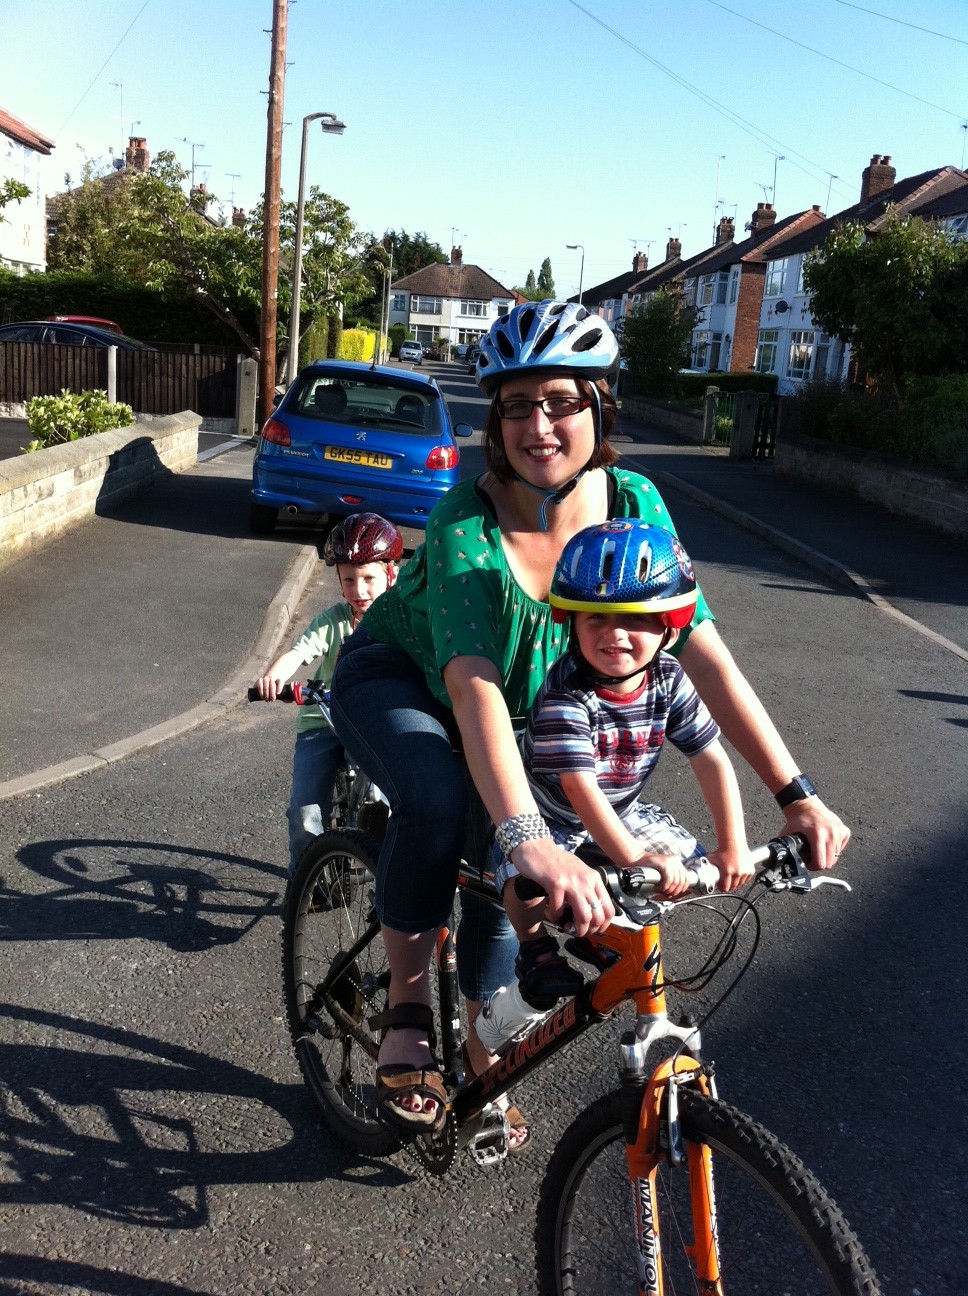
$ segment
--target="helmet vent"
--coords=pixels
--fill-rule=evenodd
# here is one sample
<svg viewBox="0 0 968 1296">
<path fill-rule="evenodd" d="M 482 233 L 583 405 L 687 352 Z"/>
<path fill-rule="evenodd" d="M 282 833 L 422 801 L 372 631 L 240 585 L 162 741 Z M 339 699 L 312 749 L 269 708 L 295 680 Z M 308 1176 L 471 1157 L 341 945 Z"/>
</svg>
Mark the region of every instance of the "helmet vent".
<svg viewBox="0 0 968 1296">
<path fill-rule="evenodd" d="M 615 558 L 615 548 L 614 543 L 608 543 L 603 549 L 601 564 L 601 576 L 603 580 L 610 580 Z"/>
<path fill-rule="evenodd" d="M 556 336 L 558 331 L 558 327 L 557 323 L 551 323 L 541 334 L 535 343 L 533 349 L 534 354 L 539 355 L 552 343 Z"/>
<path fill-rule="evenodd" d="M 653 553 L 650 544 L 645 544 L 640 553 L 638 565 L 638 580 L 644 583 L 648 581 L 652 564 Z"/>
<path fill-rule="evenodd" d="M 518 322 L 518 328 L 520 337 L 523 342 L 526 339 L 534 323 L 536 316 L 536 312 L 533 308 L 529 308 L 521 312 Z"/>
<path fill-rule="evenodd" d="M 513 343 L 507 336 L 505 332 L 502 330 L 497 332 L 495 340 L 497 348 L 506 359 L 513 359 L 515 354 L 515 349 Z"/>
<path fill-rule="evenodd" d="M 568 302 L 560 302 L 552 306 L 548 313 L 549 315 L 560 316 L 567 308 Z"/>
<path fill-rule="evenodd" d="M 582 352 L 590 350 L 594 348 L 601 342 L 603 335 L 602 330 L 590 330 L 578 339 L 573 349 L 575 352 Z"/>
</svg>

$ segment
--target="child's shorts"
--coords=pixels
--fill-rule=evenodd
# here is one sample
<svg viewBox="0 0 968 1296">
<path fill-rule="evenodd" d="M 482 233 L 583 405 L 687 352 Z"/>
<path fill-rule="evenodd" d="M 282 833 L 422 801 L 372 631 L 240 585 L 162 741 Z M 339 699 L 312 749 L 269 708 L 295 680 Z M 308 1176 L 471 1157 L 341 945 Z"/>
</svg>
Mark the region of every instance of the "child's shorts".
<svg viewBox="0 0 968 1296">
<path fill-rule="evenodd" d="M 706 853 L 697 839 L 658 805 L 636 802 L 622 817 L 622 823 L 641 845 L 643 852 L 677 857 L 684 865 Z M 549 829 L 558 846 L 573 852 L 580 846 L 592 840 L 587 830 L 548 820 Z M 493 870 L 495 887 L 501 895 L 508 880 L 518 875 L 518 871 L 509 859 L 504 858 L 495 842 L 492 846 L 489 872 Z"/>
</svg>

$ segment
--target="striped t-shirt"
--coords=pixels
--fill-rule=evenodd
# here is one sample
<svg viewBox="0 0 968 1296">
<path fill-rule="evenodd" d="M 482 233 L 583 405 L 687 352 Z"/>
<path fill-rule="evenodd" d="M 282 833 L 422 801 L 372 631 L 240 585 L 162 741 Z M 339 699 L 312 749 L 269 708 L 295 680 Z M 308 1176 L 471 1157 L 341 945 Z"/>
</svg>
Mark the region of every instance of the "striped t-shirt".
<svg viewBox="0 0 968 1296">
<path fill-rule="evenodd" d="M 569 653 L 554 663 L 532 706 L 522 741 L 524 763 L 540 811 L 548 818 L 580 828 L 581 822 L 561 788 L 560 774 L 593 771 L 602 790 L 619 817 L 633 805 L 655 765 L 666 736 L 689 758 L 698 754 L 719 736 L 719 729 L 677 661 L 663 651 L 648 670 L 640 690 L 623 696 L 590 682 Z"/>
</svg>

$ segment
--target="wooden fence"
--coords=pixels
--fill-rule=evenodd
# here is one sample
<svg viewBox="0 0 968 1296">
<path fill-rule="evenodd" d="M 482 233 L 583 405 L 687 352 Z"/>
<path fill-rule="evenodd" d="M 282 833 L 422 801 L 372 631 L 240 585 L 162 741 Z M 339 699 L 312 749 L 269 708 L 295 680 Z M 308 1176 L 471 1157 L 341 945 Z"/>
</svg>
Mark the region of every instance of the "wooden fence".
<svg viewBox="0 0 968 1296">
<path fill-rule="evenodd" d="M 236 410 L 236 354 L 231 348 L 207 347 L 198 349 L 187 347 L 149 351 L 117 351 L 117 400 L 129 404 L 136 413 L 161 415 L 190 410 L 204 417 L 234 417 Z M 0 403 L 19 403 L 39 395 L 59 394 L 63 389 L 78 391 L 107 388 L 108 348 L 102 347 L 68 346 L 59 344 L 0 342 Z"/>
</svg>

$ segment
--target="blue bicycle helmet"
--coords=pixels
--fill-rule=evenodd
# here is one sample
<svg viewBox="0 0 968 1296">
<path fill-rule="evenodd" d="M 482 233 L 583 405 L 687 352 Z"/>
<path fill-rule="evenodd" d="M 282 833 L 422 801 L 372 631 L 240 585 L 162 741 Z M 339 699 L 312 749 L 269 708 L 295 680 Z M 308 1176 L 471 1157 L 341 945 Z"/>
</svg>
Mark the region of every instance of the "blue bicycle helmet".
<svg viewBox="0 0 968 1296">
<path fill-rule="evenodd" d="M 605 377 L 613 384 L 618 372 L 619 347 L 611 328 L 602 318 L 576 303 L 549 300 L 519 305 L 495 322 L 480 343 L 481 350 L 476 367 L 476 381 L 485 395 L 493 396 L 505 378 L 521 371 L 565 371 L 570 375 L 592 381 Z"/>
<path fill-rule="evenodd" d="M 693 617 L 698 596 L 695 575 L 689 558 L 674 534 L 638 519 L 618 519 L 583 529 L 566 544 L 555 571 L 549 596 L 555 622 L 563 623 L 573 611 L 655 613 L 669 630 L 688 626 Z"/>
</svg>

